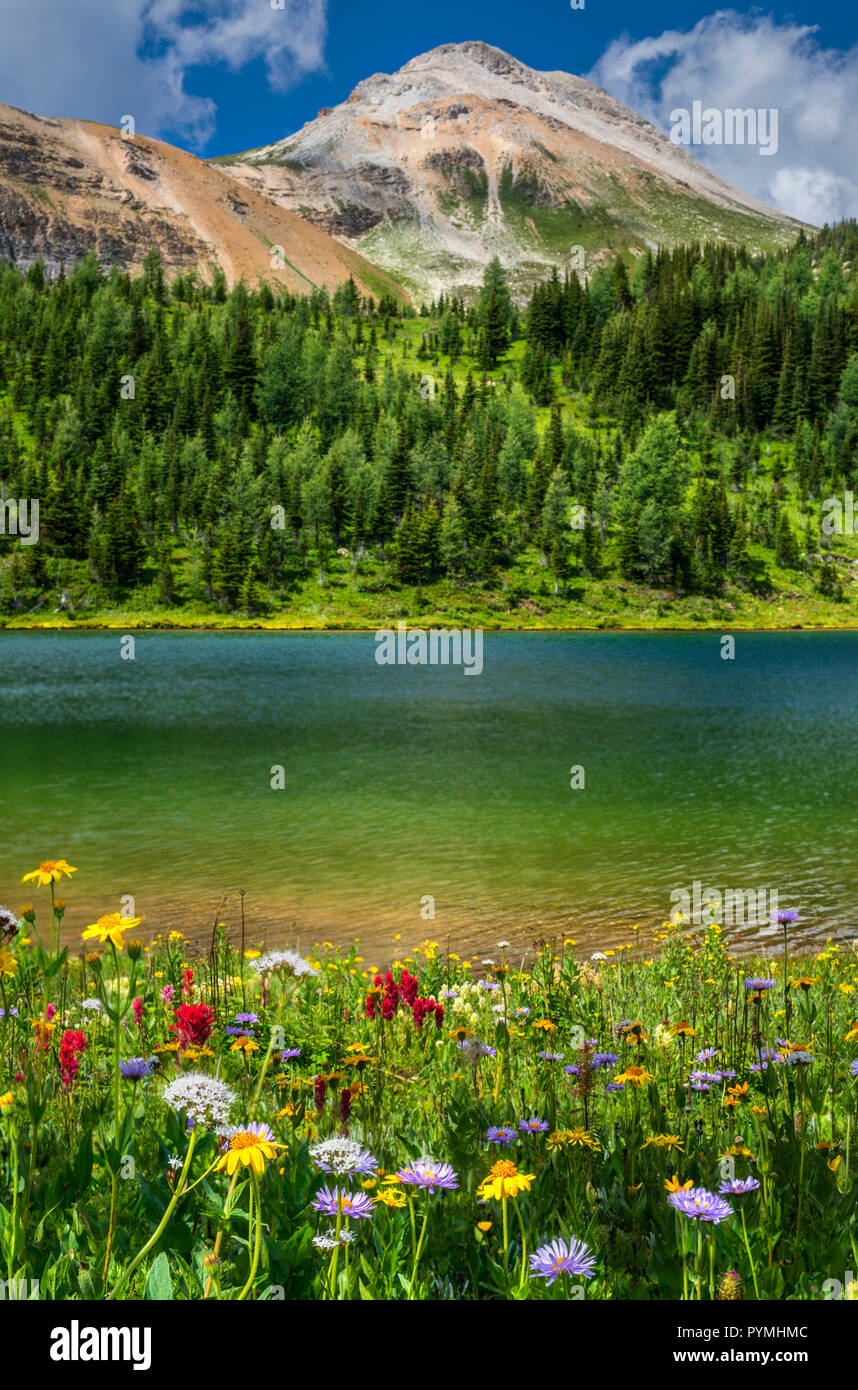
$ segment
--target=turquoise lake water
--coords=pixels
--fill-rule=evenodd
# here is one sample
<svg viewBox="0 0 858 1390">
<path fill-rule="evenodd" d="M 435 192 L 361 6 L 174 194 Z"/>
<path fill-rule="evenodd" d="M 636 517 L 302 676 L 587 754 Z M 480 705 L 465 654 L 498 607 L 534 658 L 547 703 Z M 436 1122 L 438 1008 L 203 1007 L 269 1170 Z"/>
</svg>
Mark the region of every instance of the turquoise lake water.
<svg viewBox="0 0 858 1390">
<path fill-rule="evenodd" d="M 655 926 L 670 913 L 672 891 L 685 887 L 777 891 L 779 906 L 799 908 L 806 937 L 856 937 L 858 789 L 858 633 L 737 633 L 735 660 L 721 659 L 721 634 L 485 634 L 483 674 L 467 677 L 461 668 L 378 666 L 371 634 L 136 634 L 135 660 L 122 660 L 120 633 L 0 634 L 0 806 L 4 825 L 0 901 L 14 907 L 33 895 L 19 880 L 43 858 L 64 856 L 79 869 L 71 885 L 64 881 L 69 936 L 130 894 L 148 932 L 174 926 L 203 937 L 227 892 L 223 920 L 236 921 L 236 887 L 244 886 L 251 937 L 360 941 L 381 959 L 396 934 L 409 946 L 429 937 L 485 954 L 502 937 L 524 947 L 540 936 L 570 936 L 587 947 L 629 940 L 631 925 Z M 744 944 L 778 945 L 767 924 L 735 931 Z M 570 768 L 583 767 L 584 787 L 570 787 Z M 283 790 L 271 789 L 272 768 L 283 767 Z M 435 920 L 420 915 L 427 896 L 434 898 Z"/>
</svg>

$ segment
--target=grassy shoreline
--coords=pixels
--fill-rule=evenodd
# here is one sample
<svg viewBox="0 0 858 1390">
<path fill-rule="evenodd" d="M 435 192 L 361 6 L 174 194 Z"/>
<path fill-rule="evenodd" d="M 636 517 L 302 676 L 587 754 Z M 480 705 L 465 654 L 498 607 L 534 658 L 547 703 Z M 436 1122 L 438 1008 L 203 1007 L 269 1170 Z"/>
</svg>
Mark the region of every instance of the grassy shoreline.
<svg viewBox="0 0 858 1390">
<path fill-rule="evenodd" d="M 397 619 L 379 622 L 378 627 L 355 624 L 315 622 L 249 619 L 236 621 L 233 617 L 221 623 L 194 620 L 168 622 L 139 615 L 124 616 L 120 614 L 73 621 L 33 621 L 21 619 L 0 623 L 0 632 L 106 632 L 134 630 L 156 632 L 225 632 L 264 631 L 284 633 L 373 634 L 382 627 L 395 627 Z M 831 624 L 788 622 L 765 625 L 740 623 L 735 621 L 719 622 L 713 619 L 702 623 L 677 625 L 644 623 L 612 626 L 601 622 L 564 626 L 536 624 L 511 626 L 483 623 L 478 625 L 491 633 L 521 634 L 530 633 L 555 634 L 588 633 L 690 633 L 704 631 L 735 632 L 831 632 L 858 631 L 858 623 Z M 454 627 L 460 624 L 440 618 L 428 622 L 423 616 L 404 619 L 411 629 Z"/>
</svg>

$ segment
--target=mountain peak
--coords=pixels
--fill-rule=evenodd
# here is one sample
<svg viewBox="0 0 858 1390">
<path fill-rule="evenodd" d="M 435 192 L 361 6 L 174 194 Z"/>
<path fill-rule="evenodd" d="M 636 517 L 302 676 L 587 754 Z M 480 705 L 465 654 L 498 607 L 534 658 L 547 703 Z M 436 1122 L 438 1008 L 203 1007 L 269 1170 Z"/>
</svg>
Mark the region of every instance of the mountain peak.
<svg viewBox="0 0 858 1390">
<path fill-rule="evenodd" d="M 444 60 L 461 59 L 478 65 L 499 76 L 533 72 L 529 67 L 499 48 L 480 40 L 470 40 L 457 43 L 444 44 L 425 52 L 408 61 L 399 71 L 404 72 L 417 71 L 426 67 L 443 66 Z"/>
<path fill-rule="evenodd" d="M 791 241 L 799 225 L 729 185 L 639 115 L 585 79 L 562 71 L 541 72 L 482 40 L 440 45 L 409 60 L 394 74 L 377 73 L 360 82 L 345 101 L 322 112 L 294 135 L 229 162 L 232 176 L 313 221 L 396 275 L 417 295 L 428 300 L 442 291 L 466 294 L 479 283 L 486 263 L 497 255 L 521 297 L 554 266 L 566 272 L 573 252 L 585 251 L 588 271 L 620 254 L 633 258 L 658 245 L 721 238 L 745 243 L 754 250 Z"/>
</svg>

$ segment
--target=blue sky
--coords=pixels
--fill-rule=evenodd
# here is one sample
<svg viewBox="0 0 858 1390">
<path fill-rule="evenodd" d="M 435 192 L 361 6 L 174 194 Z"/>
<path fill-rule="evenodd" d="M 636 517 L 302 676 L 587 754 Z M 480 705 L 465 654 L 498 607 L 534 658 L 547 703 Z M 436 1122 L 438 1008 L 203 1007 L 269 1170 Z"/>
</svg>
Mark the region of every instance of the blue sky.
<svg viewBox="0 0 858 1390">
<path fill-rule="evenodd" d="M 520 0 L 440 0 L 419 4 L 393 0 L 377 0 L 377 4 L 350 4 L 342 0 L 331 0 L 327 7 L 327 33 L 324 44 L 325 70 L 308 74 L 286 92 L 271 91 L 266 82 L 263 60 L 255 60 L 237 75 L 223 67 L 191 69 L 185 86 L 193 93 L 214 98 L 218 108 L 217 130 L 205 150 L 208 155 L 229 153 L 270 142 L 296 130 L 323 106 L 341 102 L 361 79 L 375 72 L 392 72 L 414 56 L 443 43 L 480 39 L 502 48 L 532 67 L 545 70 L 561 69 L 583 76 L 591 71 L 611 42 L 625 34 L 638 41 L 672 29 L 690 31 L 698 20 L 717 11 L 717 6 L 678 0 L 646 6 L 626 0 L 587 0 L 584 11 L 572 11 L 568 0 L 537 0 L 524 5 Z M 845 4 L 820 0 L 798 6 L 766 7 L 730 5 L 739 14 L 767 13 L 779 20 L 819 26 L 818 38 L 826 48 L 848 49 L 858 41 L 858 11 L 849 12 Z M 172 139 L 180 141 L 180 132 L 172 131 Z"/>
<path fill-rule="evenodd" d="M 833 0 L 764 9 L 737 3 L 721 10 L 694 0 L 671 0 L 646 6 L 626 0 L 585 0 L 584 10 L 572 9 L 569 0 L 498 0 L 350 3 L 345 0 L 35 0 L 2 0 L 0 99 L 42 114 L 83 117 L 117 125 L 130 113 L 138 131 L 172 141 L 205 156 L 233 153 L 287 136 L 325 107 L 343 101 L 357 82 L 377 71 L 394 71 L 408 59 L 441 43 L 483 38 L 538 69 L 562 69 L 588 77 L 667 131 L 670 109 L 699 99 L 710 106 L 777 107 L 781 116 L 778 158 L 761 159 L 757 150 L 694 149 L 694 153 L 735 184 L 790 213 L 816 221 L 858 214 L 858 170 L 854 113 L 858 112 L 858 16 Z"/>
</svg>

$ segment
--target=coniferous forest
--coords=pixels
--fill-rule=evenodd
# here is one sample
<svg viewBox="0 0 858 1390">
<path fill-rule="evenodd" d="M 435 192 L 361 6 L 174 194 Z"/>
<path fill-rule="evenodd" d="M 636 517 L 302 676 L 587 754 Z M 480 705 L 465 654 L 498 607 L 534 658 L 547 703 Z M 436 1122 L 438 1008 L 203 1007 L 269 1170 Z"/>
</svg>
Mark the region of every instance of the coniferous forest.
<svg viewBox="0 0 858 1390">
<path fill-rule="evenodd" d="M 858 224 L 852 220 L 765 256 L 723 243 L 663 250 L 539 284 L 527 304 L 515 304 L 497 260 L 471 303 L 450 296 L 420 307 L 361 297 L 353 282 L 298 298 L 271 284 L 229 289 L 220 273 L 206 286 L 191 273 L 168 281 L 155 250 L 139 275 L 103 271 L 92 256 L 53 280 L 38 262 L 26 273 L 0 269 L 0 479 L 5 499 L 39 499 L 39 545 L 0 535 L 0 623 L 11 625 L 67 621 L 361 627 L 398 617 L 515 626 L 665 626 L 732 621 L 751 625 L 848 624 L 858 603 L 858 549 L 851 534 L 825 534 L 826 501 L 858 486 Z"/>
</svg>

